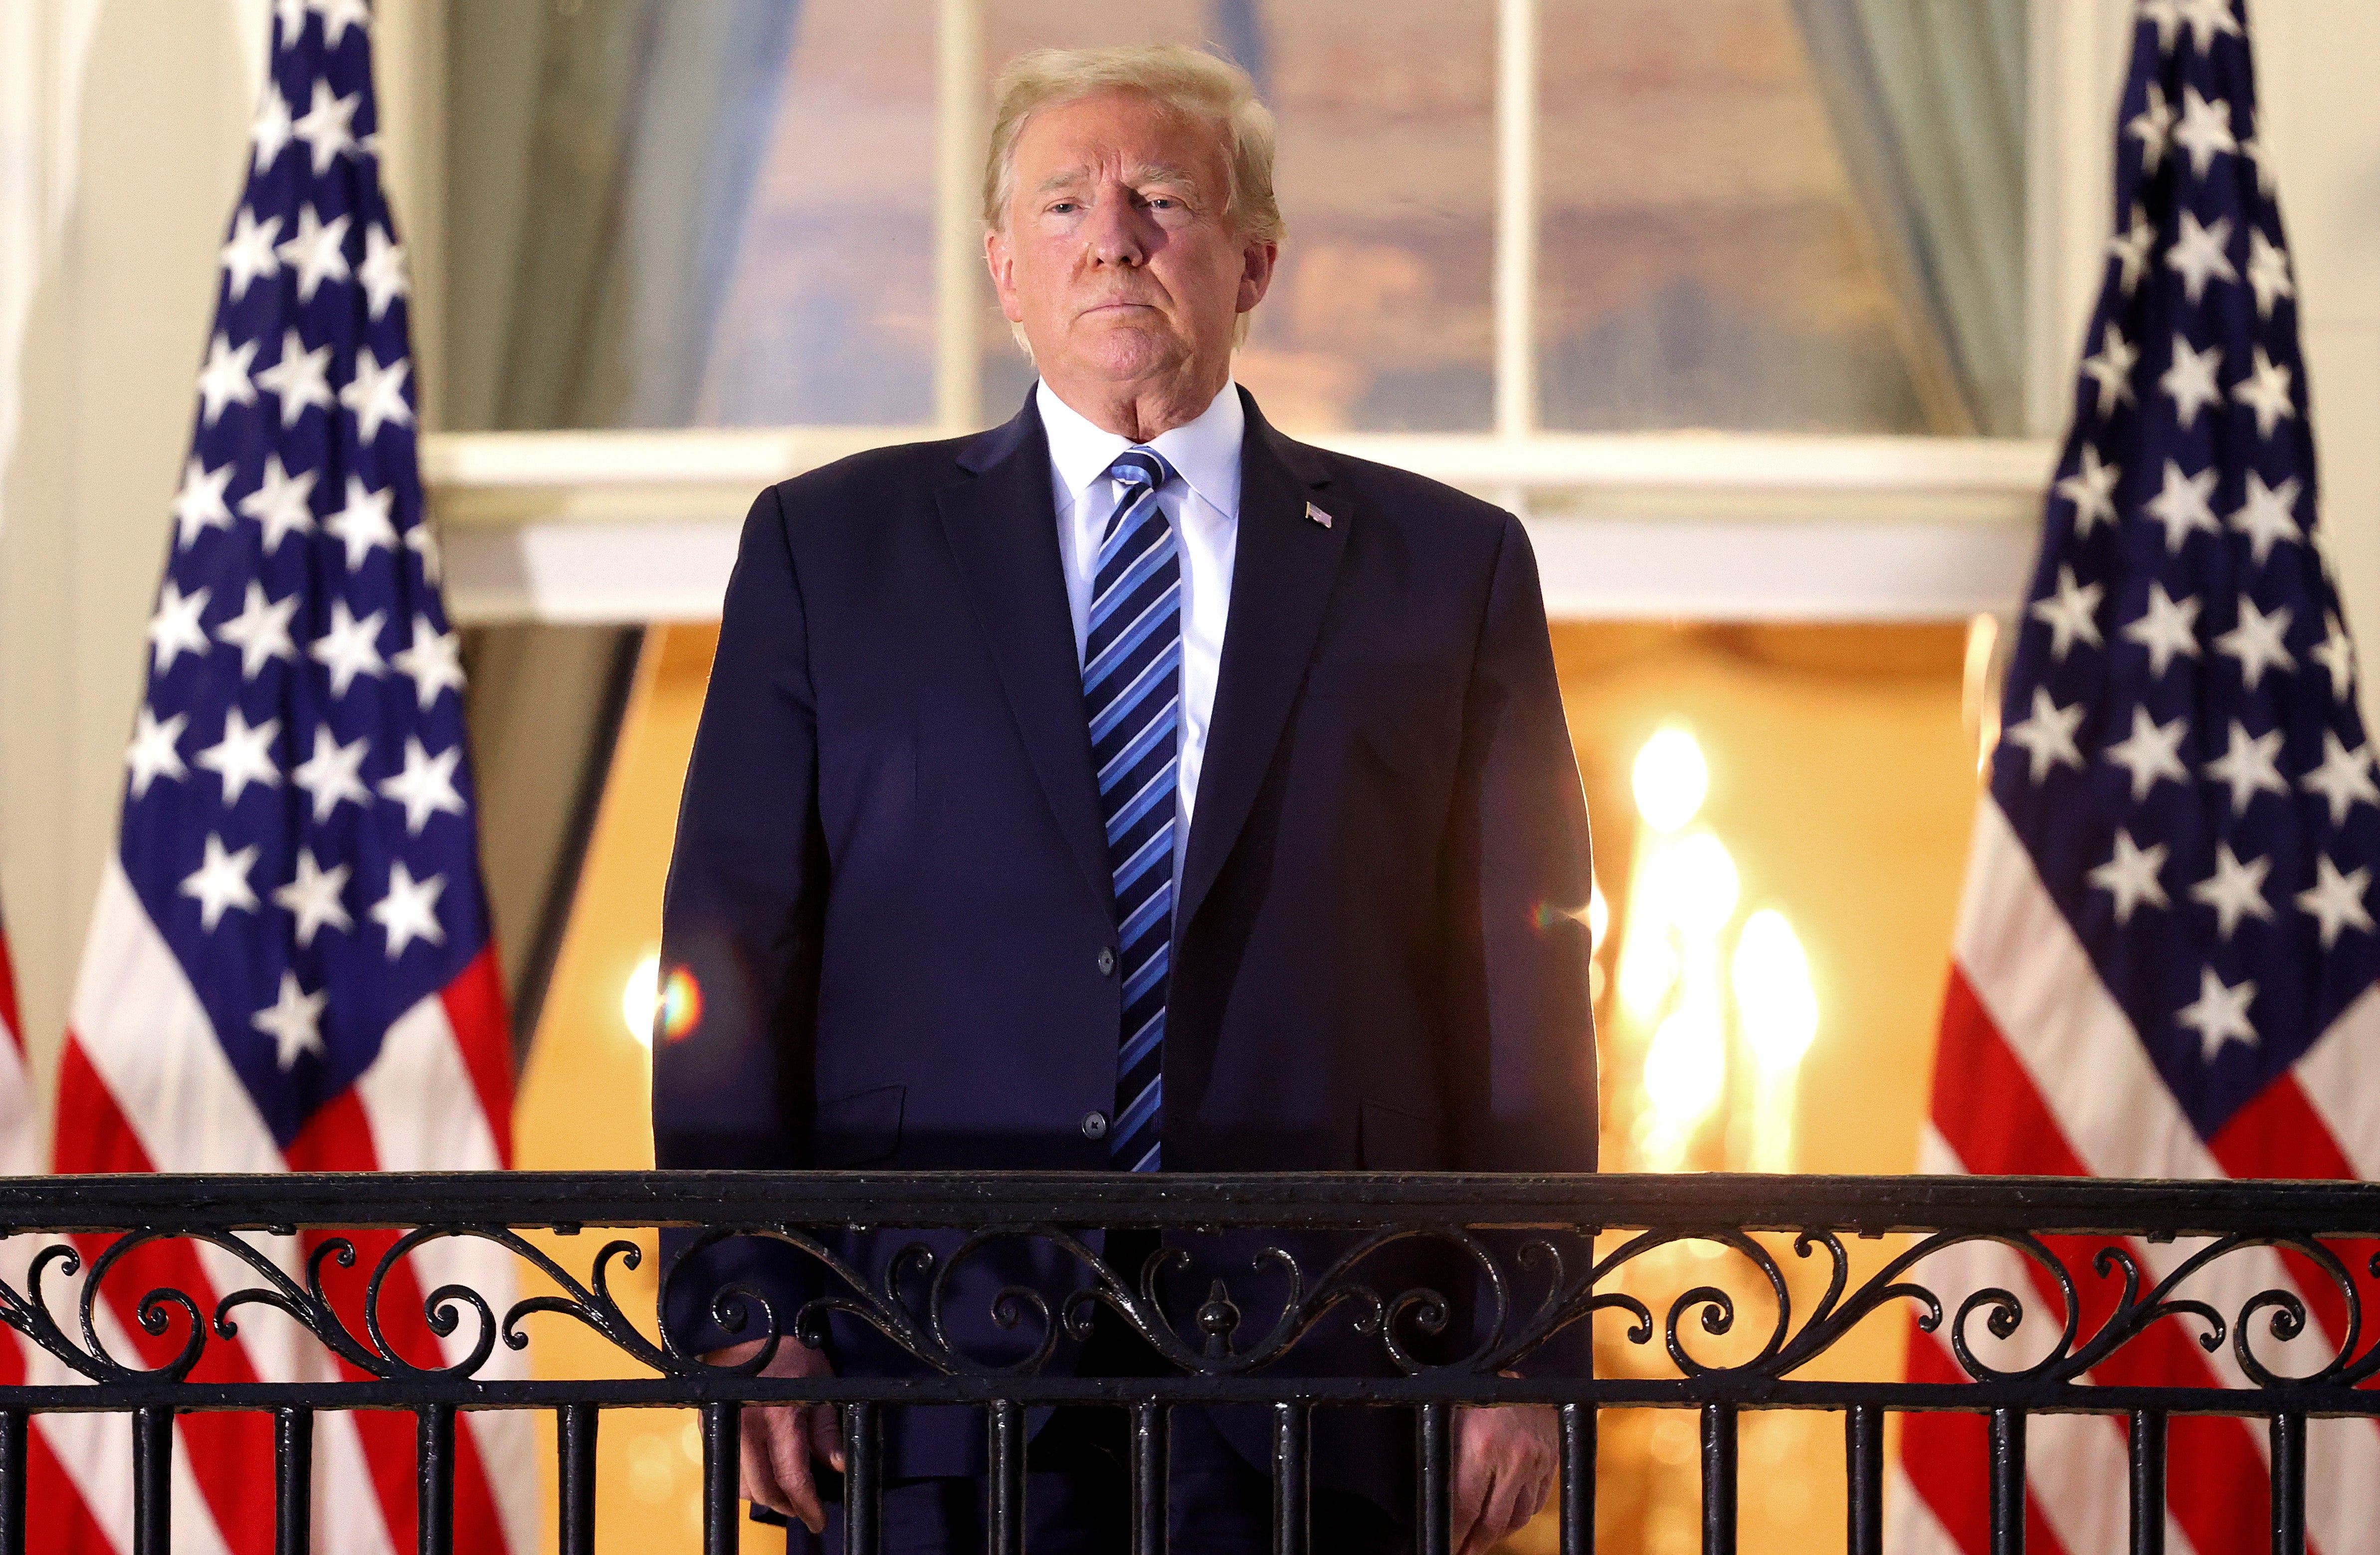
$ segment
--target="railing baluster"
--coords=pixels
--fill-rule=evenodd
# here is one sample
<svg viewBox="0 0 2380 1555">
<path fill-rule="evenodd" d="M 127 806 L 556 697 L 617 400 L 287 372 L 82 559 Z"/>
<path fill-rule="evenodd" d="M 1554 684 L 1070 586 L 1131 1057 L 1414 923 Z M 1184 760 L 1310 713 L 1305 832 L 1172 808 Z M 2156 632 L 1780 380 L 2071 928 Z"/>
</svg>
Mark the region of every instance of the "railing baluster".
<svg viewBox="0 0 2380 1555">
<path fill-rule="evenodd" d="M 417 1414 L 417 1464 L 418 1549 L 421 1555 L 452 1555 L 454 1537 L 454 1464 L 455 1418 L 454 1405 L 432 1404 L 422 1407 Z"/>
<path fill-rule="evenodd" d="M 133 1555 L 171 1555 L 171 1483 L 173 1412 L 169 1407 L 149 1406 L 135 1411 L 132 1418 L 134 1488 Z"/>
<path fill-rule="evenodd" d="M 558 1477 L 557 1513 L 559 1555 L 594 1555 L 596 1459 L 600 1415 L 594 1404 L 566 1404 L 558 1410 L 556 1440 Z"/>
<path fill-rule="evenodd" d="M 741 1403 L 730 1401 L 702 1405 L 700 1420 L 704 1452 L 702 1497 L 703 1549 L 706 1555 L 736 1555 L 740 1536 L 737 1507 L 740 1462 Z"/>
<path fill-rule="evenodd" d="M 1164 1555 L 1169 1539 L 1168 1450 L 1170 1421 L 1165 1405 L 1144 1401 L 1130 1407 L 1132 1526 L 1131 1555 Z"/>
<path fill-rule="evenodd" d="M 2167 1415 L 2162 1410 L 2136 1409 L 2131 1413 L 2129 1439 L 2130 1481 L 2130 1528 L 2129 1555 L 2164 1555 L 2166 1545 Z"/>
<path fill-rule="evenodd" d="M 1594 1547 L 1598 1421 L 1595 1404 L 1574 1402 L 1560 1406 L 1559 1555 L 1592 1555 Z"/>
<path fill-rule="evenodd" d="M 845 1457 L 843 1555 L 878 1555 L 881 1542 L 881 1434 L 877 1403 L 867 1401 L 856 1401 L 843 1406 L 842 1432 Z"/>
<path fill-rule="evenodd" d="M 275 1409 L 275 1555 L 308 1555 L 311 1546 L 314 1415 L 310 1408 L 293 1406 Z"/>
<path fill-rule="evenodd" d="M 1702 1447 L 1704 1555 L 1733 1555 L 1736 1547 L 1738 1416 L 1733 1405 L 1709 1404 L 1703 1408 L 1701 1425 Z"/>
<path fill-rule="evenodd" d="M 1884 1410 L 1878 1405 L 1855 1405 L 1846 1412 L 1847 1504 L 1847 1549 L 1850 1555 L 1883 1555 Z"/>
<path fill-rule="evenodd" d="M 1302 1403 L 1278 1402 L 1273 1404 L 1273 1555 L 1306 1555 L 1310 1540 L 1308 1460 L 1310 1406 Z"/>
<path fill-rule="evenodd" d="M 2025 1534 L 2025 1415 L 2019 1409 L 2002 1407 L 1991 1412 L 1989 1432 L 1989 1536 L 1991 1555 L 2022 1555 Z"/>
<path fill-rule="evenodd" d="M 0 1555 L 24 1555 L 26 1546 L 27 1481 L 29 1466 L 29 1415 L 22 1410 L 0 1411 Z"/>
<path fill-rule="evenodd" d="M 1423 1403 L 1417 1413 L 1419 1555 L 1452 1555 L 1451 1515 L 1451 1405 L 1442 1403 Z"/>
<path fill-rule="evenodd" d="M 2272 1415 L 2270 1427 L 2271 1547 L 2274 1555 L 2303 1555 L 2306 1549 L 2305 1515 L 2307 1419 L 2301 1413 L 2285 1412 Z"/>
<path fill-rule="evenodd" d="M 1024 1555 L 1026 1523 L 1026 1447 L 1024 1432 L 1025 1409 L 1013 1400 L 1000 1400 L 991 1404 L 990 1414 L 990 1555 Z"/>
</svg>

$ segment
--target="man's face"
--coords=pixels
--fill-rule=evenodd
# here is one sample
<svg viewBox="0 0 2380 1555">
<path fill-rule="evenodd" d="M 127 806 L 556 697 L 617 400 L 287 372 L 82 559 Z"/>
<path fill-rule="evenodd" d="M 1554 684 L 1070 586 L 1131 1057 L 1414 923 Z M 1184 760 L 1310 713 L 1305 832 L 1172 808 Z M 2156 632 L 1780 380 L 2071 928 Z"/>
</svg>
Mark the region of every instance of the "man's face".
<svg viewBox="0 0 2380 1555">
<path fill-rule="evenodd" d="M 1227 361 L 1236 316 L 1259 301 L 1269 280 L 1276 246 L 1250 242 L 1236 232 L 1225 211 L 1229 188 L 1225 131 L 1212 122 L 1170 111 L 1141 93 L 1116 91 L 1038 111 L 1029 118 L 1014 147 L 1014 181 L 1005 230 L 987 237 L 987 254 L 1005 316 L 1022 326 L 1045 378 L 1123 383 L 1157 379 Z"/>
</svg>

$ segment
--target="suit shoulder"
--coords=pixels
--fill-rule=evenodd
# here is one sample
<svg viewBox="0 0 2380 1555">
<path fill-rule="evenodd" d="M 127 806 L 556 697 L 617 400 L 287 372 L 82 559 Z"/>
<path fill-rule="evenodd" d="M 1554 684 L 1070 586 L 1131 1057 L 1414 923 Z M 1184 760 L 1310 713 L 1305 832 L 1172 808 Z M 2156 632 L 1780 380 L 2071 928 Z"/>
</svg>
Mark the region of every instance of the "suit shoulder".
<svg viewBox="0 0 2380 1555">
<path fill-rule="evenodd" d="M 929 499 L 935 489 L 950 483 L 962 473 L 956 458 L 973 439 L 961 437 L 879 447 L 856 453 L 776 483 L 770 491 L 785 515 L 808 520 L 830 520 L 841 515 L 881 514 L 888 505 L 907 498 Z"/>
<path fill-rule="evenodd" d="M 1407 527 L 1419 536 L 1492 546 L 1500 544 L 1516 519 L 1502 508 L 1456 488 L 1401 468 L 1303 443 L 1300 450 L 1330 478 L 1331 486 L 1349 493 L 1368 515 Z"/>
</svg>

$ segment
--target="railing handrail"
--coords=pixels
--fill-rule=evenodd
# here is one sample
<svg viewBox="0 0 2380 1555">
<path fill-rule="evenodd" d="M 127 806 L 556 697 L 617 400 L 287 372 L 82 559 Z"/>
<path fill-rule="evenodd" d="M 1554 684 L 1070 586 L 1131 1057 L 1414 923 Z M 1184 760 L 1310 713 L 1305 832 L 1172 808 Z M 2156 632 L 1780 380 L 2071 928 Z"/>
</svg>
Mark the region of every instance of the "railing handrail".
<svg viewBox="0 0 2380 1555">
<path fill-rule="evenodd" d="M 842 1411 L 850 1549 L 873 1555 L 883 1480 L 899 1467 L 883 1422 L 923 1404 L 977 1409 L 994 1548 L 1021 1549 L 1028 1412 L 1050 1405 L 1128 1415 L 1134 1549 L 1161 1549 L 1171 1411 L 1233 1403 L 1269 1408 L 1275 1555 L 1306 1555 L 1313 1432 L 1387 1464 L 1410 1430 L 1415 1521 L 1427 1549 L 1450 1548 L 1455 1411 L 1464 1404 L 1544 1403 L 1556 1408 L 1562 1550 L 1592 1549 L 1598 1409 L 1691 1408 L 1699 1414 L 1706 1549 L 1734 1549 L 1739 1415 L 1776 1408 L 1843 1414 L 1848 1549 L 1882 1555 L 1885 1420 L 1891 1413 L 1952 1411 L 1985 1416 L 1992 1549 L 2022 1548 L 2028 1417 L 2070 1411 L 2125 1415 L 2136 1551 L 2162 1528 L 2168 1419 L 2197 1412 L 2265 1420 L 2275 1551 L 2303 1555 L 2310 1420 L 2379 1413 L 2380 1345 L 2366 1338 L 2364 1281 L 2380 1273 L 2360 1239 L 2380 1242 L 2380 1184 L 1911 1176 L 785 1172 L 658 1172 L 76 1176 L 0 1179 L 0 1237 L 21 1274 L 0 1266 L 0 1318 L 48 1360 L 0 1397 L 0 1555 L 24 1555 L 29 1434 L 42 1414 L 130 1411 L 136 1548 L 167 1548 L 176 1416 L 221 1410 L 272 1413 L 279 1530 L 310 1528 L 315 1416 L 391 1409 L 413 1415 L 422 1549 L 449 1549 L 459 1421 L 498 1427 L 492 1411 L 556 1411 L 564 1549 L 592 1555 L 596 1424 L 604 1410 L 660 1405 L 700 1410 L 705 1550 L 735 1549 L 738 1420 L 747 1405 L 817 1400 Z M 225 1381 L 197 1367 L 269 1306 L 306 1330 L 344 1373 L 310 1381 Z M 1840 1341 L 1898 1308 L 1949 1346 L 1952 1375 L 1835 1379 L 1822 1374 Z M 610 1342 L 614 1376 L 533 1379 L 510 1364 L 532 1325 L 576 1322 Z M 835 1377 L 759 1377 L 775 1346 L 833 1326 L 867 1362 Z M 1078 1370 L 1060 1343 L 1109 1335 L 1148 1353 L 1123 1375 Z M 612 1276 L 644 1266 L 650 1239 L 601 1231 L 694 1227 L 630 1288 Z M 511 1270 L 455 1262 L 425 1281 L 396 1277 L 416 1255 L 509 1259 Z M 2152 1330 L 2196 1342 L 2154 1341 L 2146 1370 L 2107 1363 Z M 179 1241 L 212 1261 L 142 1268 L 152 1247 Z M 725 1334 L 762 1341 L 741 1363 L 712 1362 Z M 1326 1355 L 1305 1343 L 1335 1323 L 1354 1347 Z M 256 1233 L 375 1232 L 268 1245 Z M 1093 1238 L 1099 1228 L 1167 1228 L 1182 1235 Z M 1855 1256 L 1854 1237 L 1917 1234 Z M 1250 1257 L 1246 1232 L 1279 1233 Z"/>
<path fill-rule="evenodd" d="M 1482 1227 L 1550 1225 L 1633 1228 L 1708 1224 L 1780 1233 L 1824 1226 L 1863 1234 L 2024 1228 L 2037 1234 L 2131 1235 L 2151 1238 L 2269 1234 L 2380 1237 L 2380 1184 L 2320 1181 L 2170 1181 L 1997 1176 L 1399 1172 L 1160 1173 L 1025 1172 L 728 1172 L 651 1171 L 219 1174 L 119 1174 L 0 1178 L 0 1230 L 67 1233 L 166 1224 L 191 1231 L 407 1228 L 428 1223 L 619 1227 L 864 1221 L 920 1229 L 969 1227 L 1022 1209 L 1047 1224 L 1288 1229 L 1358 1228 L 1389 1218 Z"/>
</svg>

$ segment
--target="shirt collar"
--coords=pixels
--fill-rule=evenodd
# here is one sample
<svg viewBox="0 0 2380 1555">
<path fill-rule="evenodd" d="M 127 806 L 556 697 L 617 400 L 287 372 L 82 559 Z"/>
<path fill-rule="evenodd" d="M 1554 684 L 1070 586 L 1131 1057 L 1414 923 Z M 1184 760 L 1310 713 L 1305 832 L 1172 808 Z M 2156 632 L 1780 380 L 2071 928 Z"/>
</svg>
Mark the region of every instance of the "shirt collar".
<svg viewBox="0 0 2380 1555">
<path fill-rule="evenodd" d="M 1162 456 L 1200 499 L 1227 518 L 1236 519 L 1245 415 L 1233 382 L 1228 378 L 1220 392 L 1196 419 L 1160 434 L 1148 444 Z M 1052 465 L 1069 505 L 1078 504 L 1092 482 L 1101 478 L 1119 454 L 1133 445 L 1128 439 L 1100 428 L 1061 400 L 1044 381 L 1037 386 L 1037 402 L 1048 440 Z"/>
</svg>

